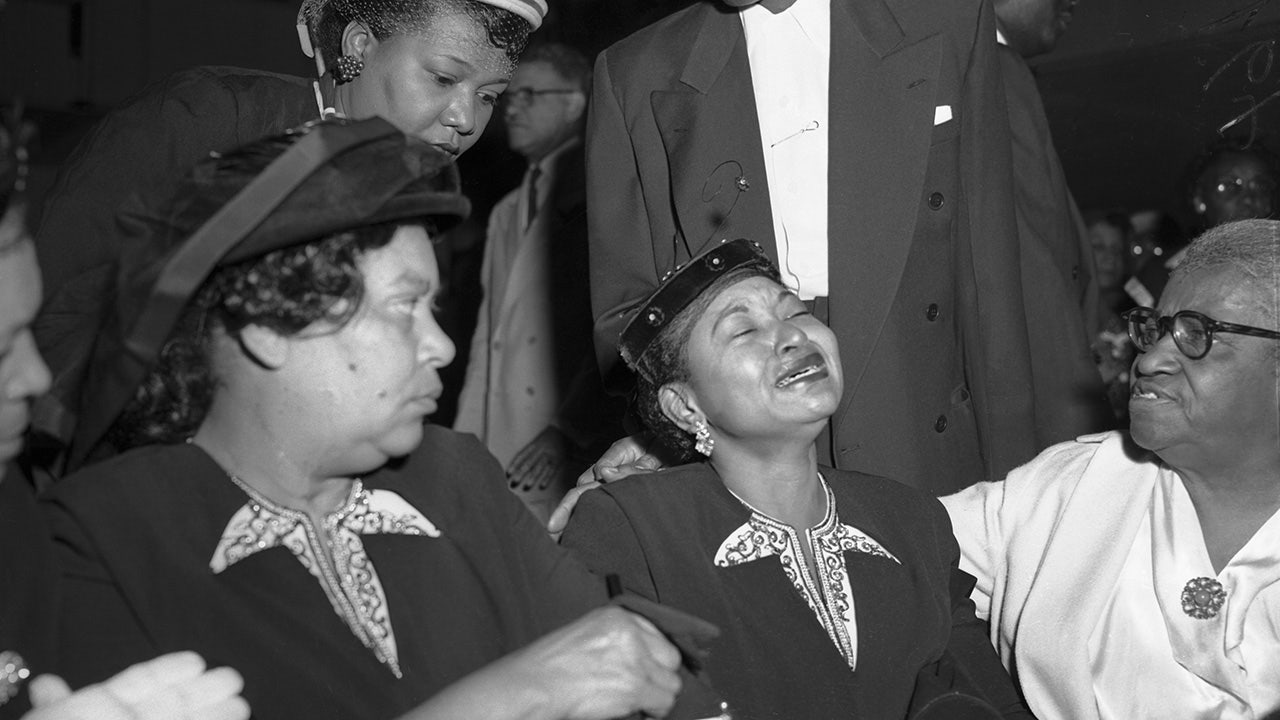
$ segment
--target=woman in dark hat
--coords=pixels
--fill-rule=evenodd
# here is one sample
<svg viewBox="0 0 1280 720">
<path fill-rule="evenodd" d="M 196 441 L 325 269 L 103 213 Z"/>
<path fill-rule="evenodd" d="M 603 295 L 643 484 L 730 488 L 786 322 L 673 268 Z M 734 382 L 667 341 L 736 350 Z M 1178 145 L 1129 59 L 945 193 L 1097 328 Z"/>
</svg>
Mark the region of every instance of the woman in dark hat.
<svg viewBox="0 0 1280 720">
<path fill-rule="evenodd" d="M 596 569 L 619 573 L 627 589 L 710 620 L 723 630 L 706 669 L 736 718 L 1028 717 L 973 611 L 968 594 L 974 580 L 958 570 L 959 552 L 944 510 L 935 499 L 894 481 L 817 466 L 814 441 L 838 406 L 844 384 L 835 337 L 779 279 L 777 271 L 755 244 L 739 240 L 716 246 L 685 264 L 640 306 L 619 340 L 622 357 L 637 375 L 636 407 L 646 426 L 677 453 L 701 461 L 630 477 L 583 494 L 562 540 Z"/>
<path fill-rule="evenodd" d="M 502 470 L 475 439 L 424 424 L 441 390 L 438 372 L 455 350 L 431 315 L 439 279 L 430 238 L 466 213 L 450 156 L 375 119 L 356 123 L 331 120 L 306 132 L 264 140 L 199 164 L 162 208 L 126 213 L 136 246 L 123 263 L 114 323 L 100 342 L 72 461 L 92 456 L 105 441 L 121 453 L 57 484 L 48 508 L 65 575 L 60 654 L 62 669 L 72 684 L 96 681 L 137 659 L 184 648 L 240 670 L 255 718 L 392 718 L 413 710 L 423 717 L 613 718 L 638 710 L 661 716 L 672 703 L 680 655 L 649 622 L 617 608 L 591 610 L 604 602 L 604 588 L 551 542 L 505 486 Z"/>
</svg>

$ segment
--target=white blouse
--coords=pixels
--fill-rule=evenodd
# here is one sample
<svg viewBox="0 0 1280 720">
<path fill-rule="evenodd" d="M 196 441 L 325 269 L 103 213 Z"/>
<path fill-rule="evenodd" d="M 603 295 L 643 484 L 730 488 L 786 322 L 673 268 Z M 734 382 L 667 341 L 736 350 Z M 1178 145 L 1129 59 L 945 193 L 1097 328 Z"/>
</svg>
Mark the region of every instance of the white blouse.
<svg viewBox="0 0 1280 720">
<path fill-rule="evenodd" d="M 1261 718 L 1280 707 L 1280 583 L 1280 553 L 1280 513 L 1273 515 L 1219 573 L 1214 574 L 1194 506 L 1177 474 L 1162 468 L 1150 505 L 1104 613 L 1089 640 L 1091 672 L 1100 717 L 1104 720 L 1145 718 L 1214 719 L 1231 720 Z M 1183 591 L 1194 578 L 1215 578 L 1225 590 L 1225 601 L 1213 617 L 1198 620 L 1183 610 Z"/>
</svg>

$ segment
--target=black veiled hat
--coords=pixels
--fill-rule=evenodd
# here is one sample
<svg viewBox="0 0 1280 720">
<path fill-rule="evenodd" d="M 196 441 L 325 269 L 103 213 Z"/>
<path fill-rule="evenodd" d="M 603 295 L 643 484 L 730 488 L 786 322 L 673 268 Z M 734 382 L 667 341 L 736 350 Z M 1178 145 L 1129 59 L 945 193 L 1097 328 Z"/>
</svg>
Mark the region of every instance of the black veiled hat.
<svg viewBox="0 0 1280 720">
<path fill-rule="evenodd" d="M 386 222 L 429 220 L 438 231 L 453 225 L 469 213 L 469 202 L 460 194 L 458 173 L 450 156 L 426 143 L 406 135 L 383 119 L 356 121 L 336 119 L 309 123 L 282 136 L 258 141 L 223 156 L 215 154 L 197 164 L 166 202 L 138 198 L 121 213 L 120 226 L 127 240 L 117 279 L 116 303 L 94 348 L 70 450 L 69 469 L 79 466 L 105 434 L 150 371 L 187 304 L 216 268 L 257 258 L 272 251 L 325 238 L 339 232 Z"/>
<path fill-rule="evenodd" d="M 637 306 L 635 313 L 622 330 L 619 341 L 619 352 L 629 367 L 635 369 L 638 362 L 660 333 L 705 290 L 718 279 L 739 268 L 754 268 L 776 281 L 780 282 L 778 270 L 758 243 L 742 238 L 730 241 L 723 240 L 698 254 L 663 277 L 657 289 Z"/>
</svg>

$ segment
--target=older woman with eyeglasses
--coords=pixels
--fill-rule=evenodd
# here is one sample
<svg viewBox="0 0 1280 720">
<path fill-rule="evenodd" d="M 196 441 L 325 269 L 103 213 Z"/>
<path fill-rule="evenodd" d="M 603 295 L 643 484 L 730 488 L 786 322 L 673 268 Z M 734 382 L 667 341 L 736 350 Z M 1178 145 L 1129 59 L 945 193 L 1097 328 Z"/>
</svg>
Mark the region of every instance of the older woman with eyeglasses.
<svg viewBox="0 0 1280 720">
<path fill-rule="evenodd" d="M 1130 402 L 1131 432 L 1089 436 L 1051 448 L 1001 482 L 981 484 L 945 499 L 963 552 L 962 566 L 979 579 L 973 596 L 980 614 L 990 619 L 992 639 L 1039 719 L 1106 720 L 1125 718 L 1262 718 L 1280 708 L 1280 420 L 1280 221 L 1248 220 L 1220 225 L 1191 244 L 1155 308 L 1137 308 L 1127 313 L 1129 333 L 1139 352 L 1133 366 Z"/>
</svg>

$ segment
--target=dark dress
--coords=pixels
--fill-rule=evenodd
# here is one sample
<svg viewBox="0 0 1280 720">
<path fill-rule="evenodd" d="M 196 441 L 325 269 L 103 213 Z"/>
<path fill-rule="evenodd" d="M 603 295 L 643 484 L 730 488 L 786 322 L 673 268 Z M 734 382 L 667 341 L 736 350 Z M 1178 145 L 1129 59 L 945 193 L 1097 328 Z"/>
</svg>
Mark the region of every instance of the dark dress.
<svg viewBox="0 0 1280 720">
<path fill-rule="evenodd" d="M 289 538 L 273 546 L 268 532 L 257 535 L 268 547 L 221 541 L 233 515 L 262 509 L 199 448 L 191 444 L 142 448 L 91 467 L 57 486 L 48 504 L 58 552 L 65 561 L 66 602 L 62 616 L 61 668 L 73 686 L 100 680 L 132 663 L 182 648 L 199 651 L 211 665 L 230 665 L 245 675 L 245 696 L 258 720 L 393 718 L 411 709 L 447 685 L 606 601 L 604 586 L 553 544 L 506 486 L 500 467 L 475 439 L 429 425 L 422 447 L 397 467 L 387 467 L 363 479 L 371 492 L 392 491 L 412 507 L 371 530 L 365 519 L 358 536 L 381 585 L 398 653 L 394 668 L 357 637 L 348 615 L 340 615 L 324 584 L 291 552 Z M 415 510 L 433 532 L 407 536 L 396 529 Z M 366 567 L 355 561 L 343 567 L 360 576 L 360 587 L 371 584 Z"/>
<path fill-rule="evenodd" d="M 0 654 L 17 653 L 32 676 L 52 669 L 57 619 L 56 569 L 47 529 L 39 512 L 31 483 L 16 465 L 10 465 L 0 480 Z M 0 666 L 0 719 L 18 718 L 30 707 L 26 692 L 27 682 L 6 686 L 4 669 Z"/>
<path fill-rule="evenodd" d="M 958 570 L 959 553 L 945 511 L 936 500 L 892 481 L 828 469 L 823 470 L 835 507 L 816 531 L 818 578 L 800 572 L 800 555 L 785 551 L 787 528 L 753 511 L 729 492 L 709 465 L 697 464 L 630 478 L 584 494 L 562 539 L 595 570 L 618 572 L 626 589 L 716 623 L 722 631 L 706 666 L 712 685 L 727 699 L 734 718 L 885 719 L 907 717 L 917 679 L 950 651 L 994 707 L 1007 708 L 1006 716 L 1023 716 L 1010 680 L 1003 671 L 968 598 L 973 579 Z M 855 628 L 839 617 L 852 594 Z"/>
</svg>

